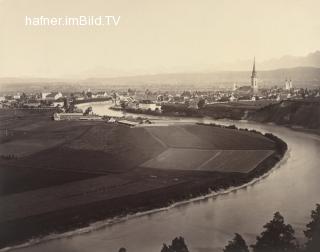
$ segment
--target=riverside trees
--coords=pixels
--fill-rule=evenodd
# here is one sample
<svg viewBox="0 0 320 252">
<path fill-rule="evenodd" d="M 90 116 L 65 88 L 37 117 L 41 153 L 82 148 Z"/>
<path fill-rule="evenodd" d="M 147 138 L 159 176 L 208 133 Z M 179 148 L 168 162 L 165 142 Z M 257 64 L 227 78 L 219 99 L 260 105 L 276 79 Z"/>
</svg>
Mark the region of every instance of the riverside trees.
<svg viewBox="0 0 320 252">
<path fill-rule="evenodd" d="M 320 204 L 317 204 L 315 210 L 312 210 L 311 215 L 311 222 L 307 224 L 307 230 L 304 231 L 304 233 L 307 239 L 306 246 L 306 248 L 305 248 L 307 252 L 316 252 L 320 251 Z"/>
<path fill-rule="evenodd" d="M 161 252 L 189 252 L 189 251 L 186 244 L 185 243 L 184 238 L 180 237 L 175 237 L 177 238 L 173 239 L 171 245 L 167 246 L 169 245 L 163 244 L 163 246 Z"/>
<path fill-rule="evenodd" d="M 249 252 L 248 246 L 247 245 L 245 241 L 240 234 L 236 233 L 235 232 L 235 236 L 232 241 L 229 241 L 228 245 L 224 248 L 223 252 Z"/>
<path fill-rule="evenodd" d="M 293 252 L 298 250 L 297 240 L 294 236 L 294 231 L 291 225 L 284 223 L 284 219 L 282 215 L 278 212 L 276 212 L 272 220 L 264 225 L 265 231 L 262 232 L 260 236 L 258 236 L 256 244 L 252 246 L 254 252 L 278 252 L 282 251 Z"/>
<path fill-rule="evenodd" d="M 272 220 L 264 225 L 264 230 L 257 238 L 256 244 L 251 245 L 253 252 L 320 252 L 320 204 L 317 204 L 315 209 L 311 213 L 311 221 L 306 225 L 307 229 L 304 231 L 307 241 L 304 246 L 299 246 L 297 240 L 294 235 L 294 231 L 291 225 L 285 223 L 284 218 L 279 212 L 275 213 Z M 233 240 L 229 241 L 223 250 L 223 252 L 249 252 L 249 249 L 245 241 L 240 234 L 236 233 Z M 183 238 L 179 237 L 174 239 L 171 245 L 163 245 L 161 252 L 189 252 L 187 247 Z"/>
</svg>

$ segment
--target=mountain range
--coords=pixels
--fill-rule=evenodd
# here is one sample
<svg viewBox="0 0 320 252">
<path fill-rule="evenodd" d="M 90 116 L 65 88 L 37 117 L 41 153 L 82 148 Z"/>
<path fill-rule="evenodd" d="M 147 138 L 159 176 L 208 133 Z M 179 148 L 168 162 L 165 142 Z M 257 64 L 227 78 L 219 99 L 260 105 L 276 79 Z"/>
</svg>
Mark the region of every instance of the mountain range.
<svg viewBox="0 0 320 252">
<path fill-rule="evenodd" d="M 148 74 L 144 74 L 128 76 L 116 76 L 107 71 L 103 74 L 105 68 L 101 68 L 92 75 L 89 71 L 81 78 L 0 78 L 0 91 L 11 90 L 15 85 L 15 89 L 19 86 L 23 87 L 26 84 L 41 88 L 43 85 L 48 89 L 56 89 L 59 87 L 67 88 L 67 86 L 72 86 L 72 88 L 81 89 L 84 87 L 110 88 L 115 88 L 119 86 L 126 87 L 149 87 L 155 89 L 173 89 L 179 86 L 189 89 L 211 89 L 212 87 L 229 88 L 235 83 L 242 85 L 248 85 L 250 82 L 250 78 L 252 66 L 252 60 L 250 61 L 239 61 L 234 63 L 228 67 L 225 66 L 220 68 L 233 69 L 246 69 L 236 71 L 211 69 L 204 71 L 199 70 L 169 73 Z M 295 87 L 320 87 L 320 51 L 316 51 L 303 57 L 289 56 L 284 56 L 280 58 L 256 63 L 256 69 L 258 73 L 259 85 L 266 87 L 277 85 L 279 86 L 283 85 L 286 79 L 291 79 Z M 242 67 L 246 64 L 246 68 Z"/>
</svg>

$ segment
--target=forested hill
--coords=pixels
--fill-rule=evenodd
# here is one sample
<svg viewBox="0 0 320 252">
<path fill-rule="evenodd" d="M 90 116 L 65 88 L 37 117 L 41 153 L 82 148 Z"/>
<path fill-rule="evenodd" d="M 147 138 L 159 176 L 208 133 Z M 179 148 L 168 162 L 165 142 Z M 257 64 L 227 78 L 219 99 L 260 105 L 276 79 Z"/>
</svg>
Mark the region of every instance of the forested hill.
<svg viewBox="0 0 320 252">
<path fill-rule="evenodd" d="M 302 127 L 308 129 L 314 129 L 320 133 L 320 98 L 313 98 L 315 99 L 297 100 L 286 100 L 279 103 L 270 105 L 262 108 L 256 111 L 250 115 L 248 119 L 261 122 L 271 122 L 280 125 L 284 125 L 294 127 Z"/>
</svg>

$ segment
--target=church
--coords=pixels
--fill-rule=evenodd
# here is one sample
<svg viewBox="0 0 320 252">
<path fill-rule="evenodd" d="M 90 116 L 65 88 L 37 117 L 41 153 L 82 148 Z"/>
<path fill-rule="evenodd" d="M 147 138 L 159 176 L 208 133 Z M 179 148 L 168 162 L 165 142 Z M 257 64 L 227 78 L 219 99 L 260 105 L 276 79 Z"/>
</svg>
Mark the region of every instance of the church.
<svg viewBox="0 0 320 252">
<path fill-rule="evenodd" d="M 257 94 L 259 89 L 258 85 L 257 74 L 255 68 L 255 59 L 254 57 L 253 68 L 251 78 L 251 87 L 253 94 L 257 95 L 255 94 Z"/>
<path fill-rule="evenodd" d="M 253 65 L 251 77 L 251 85 L 246 86 L 242 86 L 238 87 L 235 85 L 234 86 L 234 91 L 237 96 L 254 96 L 258 94 L 259 88 L 257 75 L 255 63 L 255 59 L 254 57 L 253 64 Z"/>
</svg>

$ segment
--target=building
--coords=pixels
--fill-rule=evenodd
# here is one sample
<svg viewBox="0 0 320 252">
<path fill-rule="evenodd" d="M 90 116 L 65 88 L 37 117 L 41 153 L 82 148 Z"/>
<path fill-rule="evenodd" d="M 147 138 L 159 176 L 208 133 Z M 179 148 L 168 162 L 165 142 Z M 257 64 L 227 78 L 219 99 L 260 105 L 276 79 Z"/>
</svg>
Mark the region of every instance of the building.
<svg viewBox="0 0 320 252">
<path fill-rule="evenodd" d="M 251 78 L 251 85 L 241 86 L 239 86 L 236 84 L 233 85 L 233 91 L 236 96 L 240 98 L 251 99 L 253 95 L 254 96 L 258 95 L 259 91 L 258 81 L 257 74 L 255 66 L 255 58 L 254 58 L 252 71 Z"/>
<path fill-rule="evenodd" d="M 41 100 L 45 100 L 46 98 L 50 93 L 48 92 L 42 92 L 41 95 Z"/>
<path fill-rule="evenodd" d="M 139 100 L 138 108 L 142 110 L 149 110 L 153 111 L 157 110 L 161 110 L 161 106 L 159 105 L 158 105 L 150 100 L 141 100 L 140 102 Z"/>
<path fill-rule="evenodd" d="M 291 90 L 293 88 L 292 83 L 292 81 L 290 80 L 285 80 L 285 90 Z"/>
<path fill-rule="evenodd" d="M 258 84 L 257 73 L 255 69 L 255 59 L 254 57 L 253 68 L 251 78 L 251 87 L 253 91 L 253 94 L 257 94 L 258 92 L 258 88 L 259 90 Z"/>
<path fill-rule="evenodd" d="M 41 105 L 40 101 L 32 100 L 32 101 L 30 100 L 22 105 L 24 106 L 22 107 L 29 108 L 37 108 L 41 106 Z"/>
<path fill-rule="evenodd" d="M 55 121 L 64 120 L 80 120 L 81 117 L 83 117 L 83 113 L 54 113 L 53 117 Z"/>
<path fill-rule="evenodd" d="M 65 103 L 65 100 L 62 98 L 60 98 L 52 102 L 51 106 L 56 107 L 64 107 Z"/>
<path fill-rule="evenodd" d="M 108 96 L 108 93 L 104 91 L 105 92 L 101 91 L 103 92 L 98 92 L 94 94 L 92 94 L 92 98 L 104 98 Z"/>
<path fill-rule="evenodd" d="M 53 101 L 57 100 L 62 97 L 63 97 L 61 92 L 54 92 L 52 93 L 51 93 L 47 95 L 46 94 L 45 100 L 49 101 Z"/>
<path fill-rule="evenodd" d="M 102 117 L 97 115 L 83 115 L 83 113 L 54 113 L 53 118 L 55 121 L 66 120 L 102 120 Z"/>
<path fill-rule="evenodd" d="M 237 90 L 238 88 L 238 86 L 235 82 L 233 85 L 233 91 Z"/>
<path fill-rule="evenodd" d="M 13 99 L 18 100 L 22 97 L 21 96 L 18 92 L 16 95 L 13 95 Z"/>
</svg>

